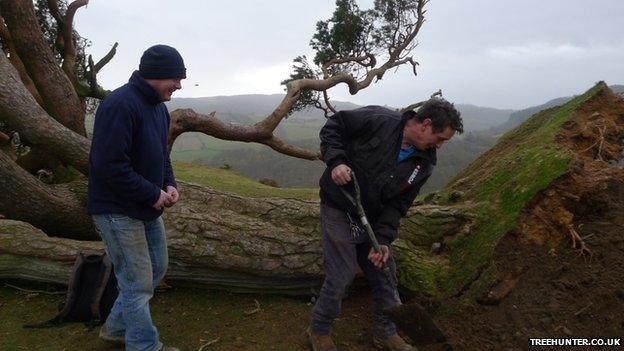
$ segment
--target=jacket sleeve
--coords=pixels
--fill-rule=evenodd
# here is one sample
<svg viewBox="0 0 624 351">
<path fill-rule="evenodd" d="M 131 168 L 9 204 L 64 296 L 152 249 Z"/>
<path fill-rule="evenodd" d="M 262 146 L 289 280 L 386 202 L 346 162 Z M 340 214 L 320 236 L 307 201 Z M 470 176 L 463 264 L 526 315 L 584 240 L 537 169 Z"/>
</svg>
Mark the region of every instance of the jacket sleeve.
<svg viewBox="0 0 624 351">
<path fill-rule="evenodd" d="M 346 151 L 347 142 L 354 136 L 367 129 L 372 117 L 357 112 L 359 110 L 350 110 L 348 111 L 340 111 L 329 118 L 320 132 L 321 146 L 321 152 L 323 160 L 330 170 L 340 164 L 346 164 L 347 160 Z"/>
<path fill-rule="evenodd" d="M 167 144 L 169 131 L 170 122 L 171 118 L 166 108 L 165 107 L 165 111 L 167 119 L 167 127 L 165 139 L 164 143 L 163 143 L 165 159 L 164 162 L 164 178 L 163 187 L 166 189 L 167 186 L 172 186 L 177 188 L 177 183 L 176 183 L 171 164 L 170 155 Z"/>
<path fill-rule="evenodd" d="M 99 118 L 106 118 L 106 127 L 95 131 L 98 136 L 93 138 L 92 148 L 100 151 L 96 157 L 92 157 L 93 170 L 101 173 L 108 183 L 112 191 L 119 196 L 134 202 L 143 203 L 151 206 L 157 201 L 160 195 L 160 189 L 155 185 L 134 171 L 130 156 L 133 139 L 133 131 L 136 120 L 129 108 L 120 104 L 118 105 L 101 107 L 102 111 L 98 111 Z"/>
<path fill-rule="evenodd" d="M 410 207 L 417 196 L 421 188 L 430 176 L 427 176 L 417 184 L 416 184 L 407 192 L 397 196 L 388 202 L 375 222 L 373 230 L 376 234 L 378 240 L 381 245 L 390 245 L 398 236 L 398 230 L 401 218 L 405 216 Z"/>
</svg>

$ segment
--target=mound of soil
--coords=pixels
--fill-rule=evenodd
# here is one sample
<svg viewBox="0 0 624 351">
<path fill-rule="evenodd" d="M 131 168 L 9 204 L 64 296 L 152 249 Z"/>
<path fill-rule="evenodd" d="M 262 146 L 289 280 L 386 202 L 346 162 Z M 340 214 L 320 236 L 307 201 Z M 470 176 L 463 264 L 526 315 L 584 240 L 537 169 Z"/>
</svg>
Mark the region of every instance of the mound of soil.
<svg viewBox="0 0 624 351">
<path fill-rule="evenodd" d="M 456 350 L 512 350 L 528 348 L 528 338 L 543 337 L 582 337 L 593 338 L 624 337 L 624 170 L 622 166 L 624 139 L 624 101 L 605 87 L 578 109 L 555 140 L 573 151 L 573 159 L 567 173 L 555 181 L 527 204 L 520 217 L 518 228 L 502 237 L 496 248 L 493 262 L 498 278 L 496 284 L 480 296 L 460 313 L 439 322 L 450 338 L 450 342 Z"/>
</svg>

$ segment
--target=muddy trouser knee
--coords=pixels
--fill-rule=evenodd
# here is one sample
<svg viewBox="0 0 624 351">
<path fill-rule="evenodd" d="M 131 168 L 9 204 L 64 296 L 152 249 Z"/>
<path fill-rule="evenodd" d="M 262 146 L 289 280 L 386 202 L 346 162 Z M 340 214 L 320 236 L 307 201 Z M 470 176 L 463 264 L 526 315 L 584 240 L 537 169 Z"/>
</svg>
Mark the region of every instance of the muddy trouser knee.
<svg viewBox="0 0 624 351">
<path fill-rule="evenodd" d="M 380 279 L 385 277 L 381 271 L 378 278 L 371 270 L 377 271 L 367 258 L 368 251 L 370 247 L 365 233 L 354 236 L 351 231 L 351 223 L 346 213 L 321 203 L 321 220 L 322 244 L 324 259 L 325 279 L 321 289 L 319 297 L 312 311 L 310 326 L 313 331 L 322 334 L 329 334 L 334 321 L 341 311 L 341 303 L 348 286 L 352 283 L 357 271 L 359 261 L 372 287 L 374 302 L 374 320 L 376 335 L 384 338 L 389 331 L 394 331 L 395 327 L 381 312 L 383 308 L 391 307 L 397 305 L 394 292 L 395 287 L 391 287 L 388 282 Z M 365 261 L 363 265 L 361 256 Z M 367 268 L 370 272 L 366 273 Z M 377 329 L 381 330 L 378 334 Z"/>
</svg>

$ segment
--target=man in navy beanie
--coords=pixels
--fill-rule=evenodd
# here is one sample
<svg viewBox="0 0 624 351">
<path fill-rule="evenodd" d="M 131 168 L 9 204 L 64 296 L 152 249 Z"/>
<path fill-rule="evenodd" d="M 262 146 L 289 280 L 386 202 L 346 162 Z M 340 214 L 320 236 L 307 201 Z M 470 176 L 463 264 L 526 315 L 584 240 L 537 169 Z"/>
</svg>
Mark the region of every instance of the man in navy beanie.
<svg viewBox="0 0 624 351">
<path fill-rule="evenodd" d="M 87 208 L 112 260 L 120 294 L 99 334 L 103 340 L 124 343 L 127 351 L 174 351 L 179 349 L 166 346 L 160 341 L 158 331 L 152 322 L 149 305 L 154 289 L 166 273 L 168 258 L 164 224 L 161 216 L 165 207 L 171 207 L 178 201 L 179 197 L 167 147 L 170 117 L 164 102 L 170 100 L 173 92 L 181 88 L 181 80 L 186 78 L 186 69 L 181 55 L 172 46 L 156 45 L 145 50 L 140 61 L 139 70 L 134 72 L 127 83 L 109 94 L 101 103 L 96 113 L 90 156 L 90 167 Z"/>
</svg>

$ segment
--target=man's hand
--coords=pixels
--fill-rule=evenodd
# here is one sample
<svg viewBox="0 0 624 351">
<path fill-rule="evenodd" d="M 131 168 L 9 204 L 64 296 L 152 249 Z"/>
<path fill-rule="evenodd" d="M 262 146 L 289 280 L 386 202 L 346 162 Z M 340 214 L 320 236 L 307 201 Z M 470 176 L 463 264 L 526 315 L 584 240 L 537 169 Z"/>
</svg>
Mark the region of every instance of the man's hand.
<svg viewBox="0 0 624 351">
<path fill-rule="evenodd" d="M 166 187 L 166 193 L 170 196 L 170 200 L 169 202 L 165 202 L 164 206 L 167 207 L 172 207 L 178 201 L 179 197 L 179 193 L 175 187 L 170 185 Z"/>
<path fill-rule="evenodd" d="M 344 164 L 341 164 L 335 167 L 334 167 L 331 173 L 332 180 L 338 185 L 342 186 L 348 184 L 351 180 L 351 168 Z"/>
<path fill-rule="evenodd" d="M 152 205 L 153 207 L 154 208 L 158 210 L 162 210 L 165 205 L 170 202 L 171 202 L 171 196 L 167 193 L 161 189 L 160 194 L 160 195 L 157 201 L 157 202 Z"/>
<path fill-rule="evenodd" d="M 381 252 L 377 252 L 372 246 L 368 254 L 368 258 L 378 269 L 382 269 L 386 263 L 390 255 L 390 251 L 388 246 L 384 245 L 380 245 L 380 248 Z"/>
</svg>

